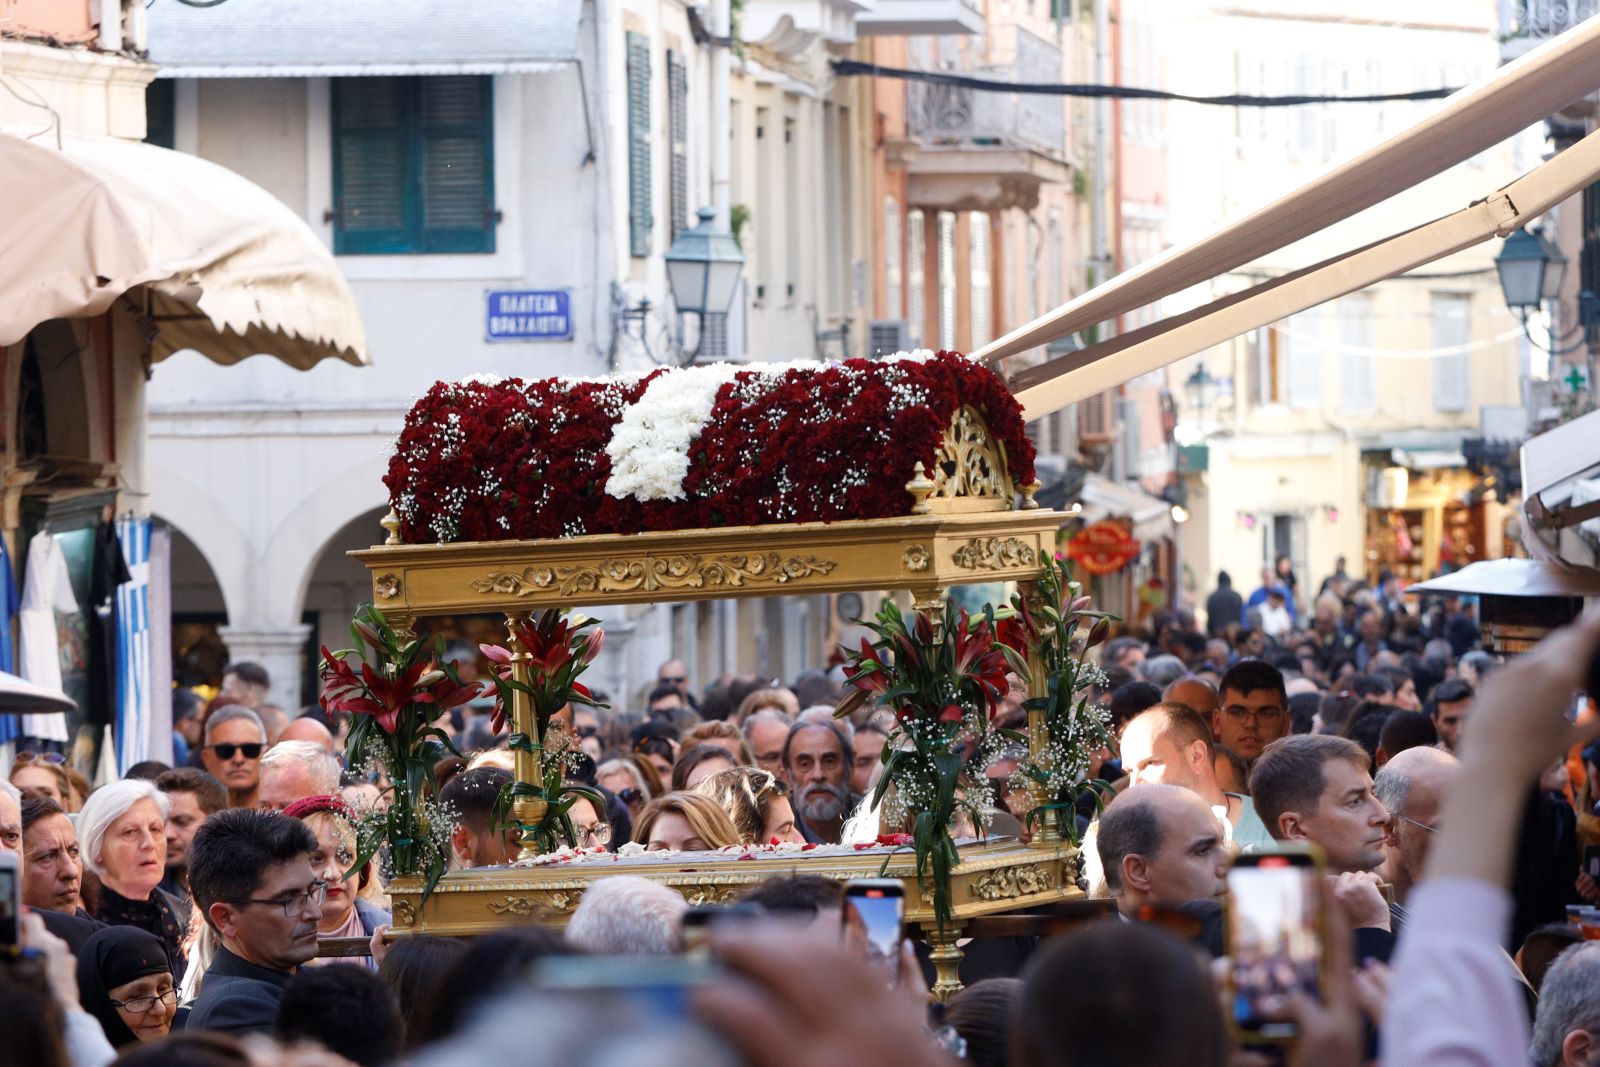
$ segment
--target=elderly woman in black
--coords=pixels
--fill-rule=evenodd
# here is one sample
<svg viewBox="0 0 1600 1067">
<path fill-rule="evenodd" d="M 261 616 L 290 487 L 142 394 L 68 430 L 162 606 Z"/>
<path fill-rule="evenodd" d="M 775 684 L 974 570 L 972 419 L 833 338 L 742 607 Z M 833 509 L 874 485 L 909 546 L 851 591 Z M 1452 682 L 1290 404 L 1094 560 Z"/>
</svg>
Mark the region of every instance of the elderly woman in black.
<svg viewBox="0 0 1600 1067">
<path fill-rule="evenodd" d="M 141 1042 L 158 1041 L 169 1034 L 176 1009 L 177 995 L 164 944 L 152 934 L 135 926 L 111 926 L 97 931 L 85 941 L 77 956 L 77 974 L 80 1000 L 85 1011 L 97 1019 L 111 1044 L 119 1049 Z"/>
</svg>

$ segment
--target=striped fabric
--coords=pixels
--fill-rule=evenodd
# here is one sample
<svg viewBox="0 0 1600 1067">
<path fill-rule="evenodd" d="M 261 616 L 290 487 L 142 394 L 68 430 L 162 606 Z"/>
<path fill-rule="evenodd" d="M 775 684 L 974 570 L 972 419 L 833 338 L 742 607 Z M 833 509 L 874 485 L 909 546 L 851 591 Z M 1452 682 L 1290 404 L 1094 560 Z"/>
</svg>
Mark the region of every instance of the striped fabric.
<svg viewBox="0 0 1600 1067">
<path fill-rule="evenodd" d="M 150 758 L 151 711 L 151 680 L 150 553 L 152 526 L 151 519 L 128 516 L 118 521 L 118 533 L 131 580 L 119 586 L 116 593 L 118 706 L 115 728 L 117 774 L 124 774 L 132 765 Z"/>
</svg>

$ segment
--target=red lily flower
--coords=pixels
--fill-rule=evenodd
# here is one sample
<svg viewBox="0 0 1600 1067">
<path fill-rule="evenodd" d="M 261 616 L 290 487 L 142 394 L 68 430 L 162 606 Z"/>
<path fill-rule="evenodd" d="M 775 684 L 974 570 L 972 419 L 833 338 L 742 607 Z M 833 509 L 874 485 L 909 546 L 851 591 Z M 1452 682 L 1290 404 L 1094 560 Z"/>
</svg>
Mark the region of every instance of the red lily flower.
<svg viewBox="0 0 1600 1067">
<path fill-rule="evenodd" d="M 963 709 L 959 706 L 954 704 L 949 704 L 940 710 L 938 717 L 938 721 L 942 723 L 947 723 L 960 722 L 964 717 Z"/>
</svg>

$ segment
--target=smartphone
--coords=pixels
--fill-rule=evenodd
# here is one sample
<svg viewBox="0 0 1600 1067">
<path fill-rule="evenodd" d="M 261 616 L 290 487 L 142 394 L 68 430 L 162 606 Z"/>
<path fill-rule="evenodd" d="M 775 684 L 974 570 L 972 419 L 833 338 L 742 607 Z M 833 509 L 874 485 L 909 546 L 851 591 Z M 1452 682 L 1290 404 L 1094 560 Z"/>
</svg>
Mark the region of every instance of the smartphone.
<svg viewBox="0 0 1600 1067">
<path fill-rule="evenodd" d="M 14 955 L 18 950 L 20 939 L 21 891 L 21 860 L 15 853 L 3 852 L 0 856 L 0 955 Z"/>
<path fill-rule="evenodd" d="M 1226 876 L 1226 945 L 1231 964 L 1228 975 L 1229 1021 L 1242 1043 L 1286 1041 L 1297 1037 L 1295 1024 L 1270 1017 L 1263 1007 L 1272 999 L 1296 990 L 1321 1001 L 1326 982 L 1327 919 L 1323 901 L 1324 861 L 1319 848 L 1287 846 L 1271 851 L 1242 854 L 1234 860 Z"/>
<path fill-rule="evenodd" d="M 763 911 L 755 905 L 746 903 L 736 903 L 728 905 L 705 905 L 690 907 L 683 915 L 681 924 L 680 949 L 687 956 L 695 958 L 709 958 L 711 953 L 709 936 L 711 928 L 719 922 L 746 921 L 763 917 Z"/>
<path fill-rule="evenodd" d="M 882 971 L 891 986 L 899 984 L 904 903 L 904 890 L 901 882 L 894 879 L 856 879 L 846 883 L 843 900 L 843 935 L 846 945 Z"/>
<path fill-rule="evenodd" d="M 1582 870 L 1590 876 L 1600 882 L 1600 846 L 1584 846 L 1583 854 Z"/>
<path fill-rule="evenodd" d="M 656 957 L 550 956 L 535 963 L 530 980 L 544 994 L 515 1009 L 518 1013 L 535 1012 L 528 1024 L 541 1034 L 540 1040 L 565 1038 L 575 1057 L 590 1062 L 634 1062 L 649 1050 L 672 1049 L 674 1062 L 695 1063 L 699 1067 L 738 1067 L 743 1061 L 725 1041 L 698 1020 L 690 1000 L 694 990 L 720 973 L 714 961 L 675 956 Z M 548 1010 L 549 1020 L 536 1019 L 539 1010 Z M 583 1020 L 574 1030 L 571 1020 Z"/>
</svg>

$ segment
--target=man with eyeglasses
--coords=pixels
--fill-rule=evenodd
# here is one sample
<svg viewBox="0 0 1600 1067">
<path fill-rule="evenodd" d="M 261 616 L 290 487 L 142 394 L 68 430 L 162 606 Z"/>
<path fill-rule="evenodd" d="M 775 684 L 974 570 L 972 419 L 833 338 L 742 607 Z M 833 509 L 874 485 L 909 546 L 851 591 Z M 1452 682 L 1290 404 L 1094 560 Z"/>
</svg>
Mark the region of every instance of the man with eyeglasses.
<svg viewBox="0 0 1600 1067">
<path fill-rule="evenodd" d="M 1380 769 L 1374 779 L 1373 793 L 1393 817 L 1383 842 L 1384 861 L 1379 870 L 1380 877 L 1392 886 L 1395 903 L 1403 905 L 1415 885 L 1422 879 L 1429 851 L 1438 833 L 1438 821 L 1448 792 L 1459 773 L 1460 763 L 1455 757 L 1439 749 L 1419 745 L 1399 752 Z"/>
<path fill-rule="evenodd" d="M 312 870 L 311 857 L 318 841 L 304 823 L 278 813 L 251 809 L 228 809 L 210 817 L 197 833 L 190 849 L 189 877 L 194 903 L 220 943 L 186 1023 L 186 1029 L 237 1033 L 272 1032 L 284 985 L 299 966 L 316 956 L 318 924 L 327 887 Z"/>
<path fill-rule="evenodd" d="M 1243 660 L 1231 667 L 1219 682 L 1219 705 L 1211 717 L 1212 734 L 1217 744 L 1232 751 L 1252 764 L 1268 744 L 1289 734 L 1291 725 L 1287 709 L 1288 699 L 1283 674 L 1270 664 L 1260 660 Z"/>
<path fill-rule="evenodd" d="M 205 723 L 201 757 L 204 769 L 229 789 L 229 808 L 255 807 L 257 803 L 260 777 L 260 760 L 266 745 L 266 730 L 259 716 L 253 710 L 237 705 L 230 705 L 214 710 Z"/>
</svg>

